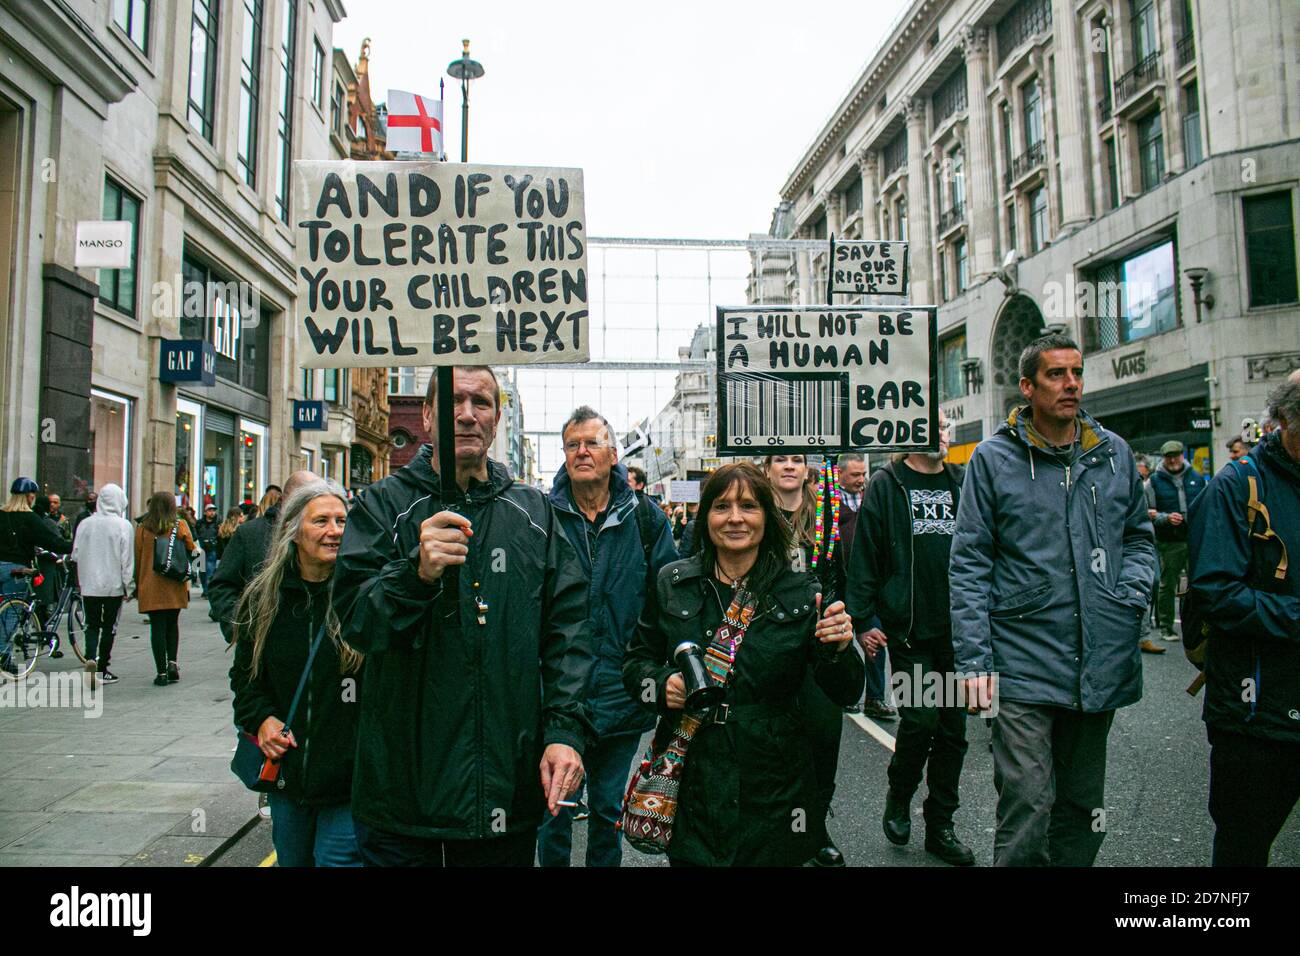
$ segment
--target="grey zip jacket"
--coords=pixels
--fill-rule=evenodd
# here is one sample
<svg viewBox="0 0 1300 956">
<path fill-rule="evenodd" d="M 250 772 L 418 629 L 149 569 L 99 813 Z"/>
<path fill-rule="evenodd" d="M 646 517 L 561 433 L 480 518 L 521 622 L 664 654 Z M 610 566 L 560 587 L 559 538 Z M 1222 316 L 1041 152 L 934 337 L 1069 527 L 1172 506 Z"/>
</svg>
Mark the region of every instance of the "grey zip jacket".
<svg viewBox="0 0 1300 956">
<path fill-rule="evenodd" d="M 1140 632 L 1156 572 L 1155 546 L 1143 488 L 1130 446 L 1079 409 L 1079 437 L 1068 464 L 1029 428 L 1030 408 L 1022 405 L 989 439 L 976 447 L 964 478 L 951 559 L 951 607 L 956 669 L 963 673 L 996 673 L 999 698 L 1097 713 L 1132 704 L 1141 698 Z"/>
</svg>

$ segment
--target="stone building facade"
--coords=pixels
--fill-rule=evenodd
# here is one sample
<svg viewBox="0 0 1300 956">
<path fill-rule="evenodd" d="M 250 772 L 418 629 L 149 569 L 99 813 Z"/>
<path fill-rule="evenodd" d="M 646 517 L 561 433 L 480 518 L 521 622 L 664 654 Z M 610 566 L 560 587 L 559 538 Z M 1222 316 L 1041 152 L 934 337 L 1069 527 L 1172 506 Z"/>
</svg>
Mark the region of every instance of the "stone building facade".
<svg viewBox="0 0 1300 956">
<path fill-rule="evenodd" d="M 1266 392 L 1300 360 L 1300 310 L 1295 233 L 1300 150 L 1300 6 L 1253 0 L 912 0 L 786 181 L 770 234 L 780 238 L 892 238 L 910 242 L 911 302 L 938 305 L 940 400 L 956 428 L 952 458 L 961 462 L 1019 400 L 1016 360 L 1023 346 L 1049 328 L 1066 330 L 1084 345 L 1084 407 L 1145 453 L 1176 437 L 1203 470 L 1226 461 L 1225 443 L 1262 412 Z M 754 301 L 824 301 L 827 254 L 797 254 L 756 266 L 750 289 Z"/>
<path fill-rule="evenodd" d="M 330 158 L 329 61 L 334 26 L 346 15 L 340 0 L 270 0 L 242 3 L 104 0 L 43 0 L 0 7 L 0 53 L 7 62 L 0 84 L 0 344 L 4 375 L 0 451 L 6 477 L 30 474 L 70 503 L 110 480 L 125 487 L 135 514 L 151 492 L 166 489 L 197 509 L 210 500 L 220 508 L 259 498 L 265 488 L 305 462 L 291 402 L 300 395 L 293 320 L 296 292 L 292 214 L 292 160 Z M 76 225 L 93 220 L 128 220 L 133 227 L 129 266 L 119 269 L 76 268 Z"/>
</svg>

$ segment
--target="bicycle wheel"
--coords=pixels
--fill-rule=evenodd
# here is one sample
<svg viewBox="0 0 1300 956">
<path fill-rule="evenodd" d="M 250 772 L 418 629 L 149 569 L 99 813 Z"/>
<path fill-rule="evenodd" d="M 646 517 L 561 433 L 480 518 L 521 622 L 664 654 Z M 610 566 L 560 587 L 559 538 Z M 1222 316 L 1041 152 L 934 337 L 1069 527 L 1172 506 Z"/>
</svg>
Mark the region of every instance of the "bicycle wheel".
<svg viewBox="0 0 1300 956">
<path fill-rule="evenodd" d="M 68 641 L 78 659 L 83 665 L 87 662 L 84 646 L 84 637 L 86 632 L 84 604 L 80 592 L 73 592 L 69 602 L 67 628 Z"/>
<path fill-rule="evenodd" d="M 17 680 L 26 677 L 34 668 L 41 654 L 52 646 L 52 641 L 47 641 L 28 605 L 21 600 L 11 599 L 0 603 L 0 648 L 6 648 L 8 652 L 7 662 L 0 659 L 0 664 L 8 664 L 0 670 L 4 678 Z M 4 656 L 4 650 L 0 649 L 0 657 Z"/>
</svg>

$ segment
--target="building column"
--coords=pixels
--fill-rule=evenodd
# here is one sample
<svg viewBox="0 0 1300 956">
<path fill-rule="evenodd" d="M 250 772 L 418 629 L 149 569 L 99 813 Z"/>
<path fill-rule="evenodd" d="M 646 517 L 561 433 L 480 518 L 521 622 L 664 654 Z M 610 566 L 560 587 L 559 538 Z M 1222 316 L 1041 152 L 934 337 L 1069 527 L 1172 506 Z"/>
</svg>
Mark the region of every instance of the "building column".
<svg viewBox="0 0 1300 956">
<path fill-rule="evenodd" d="M 967 27 L 962 38 L 967 70 L 967 129 L 965 161 L 966 191 L 971 255 L 970 264 L 972 284 L 993 273 L 996 265 L 997 231 L 995 171 L 991 117 L 987 93 L 988 58 L 989 52 L 987 29 Z"/>
<path fill-rule="evenodd" d="M 827 223 L 828 236 L 833 235 L 838 235 L 842 226 L 843 198 L 842 193 L 829 191 L 822 194 L 822 200 Z"/>
<path fill-rule="evenodd" d="M 1087 154 L 1088 139 L 1085 134 L 1091 124 L 1085 121 L 1084 112 L 1087 102 L 1080 72 L 1080 55 L 1077 18 L 1072 0 L 1053 0 L 1052 11 L 1055 50 L 1054 63 L 1056 99 L 1054 107 L 1060 167 L 1060 235 L 1075 231 L 1090 220 Z"/>
<path fill-rule="evenodd" d="M 879 214 L 877 206 L 879 199 L 879 165 L 877 155 L 874 150 L 861 150 L 856 157 L 863 186 L 863 197 L 862 216 L 863 222 L 862 235 L 864 239 L 880 238 Z"/>
<path fill-rule="evenodd" d="M 928 165 L 926 157 L 926 100 L 918 97 L 908 100 L 903 106 L 908 138 L 908 176 L 907 193 L 909 240 L 910 302 L 929 303 L 934 299 L 931 264 L 934 250 L 931 235 L 927 181 Z"/>
</svg>

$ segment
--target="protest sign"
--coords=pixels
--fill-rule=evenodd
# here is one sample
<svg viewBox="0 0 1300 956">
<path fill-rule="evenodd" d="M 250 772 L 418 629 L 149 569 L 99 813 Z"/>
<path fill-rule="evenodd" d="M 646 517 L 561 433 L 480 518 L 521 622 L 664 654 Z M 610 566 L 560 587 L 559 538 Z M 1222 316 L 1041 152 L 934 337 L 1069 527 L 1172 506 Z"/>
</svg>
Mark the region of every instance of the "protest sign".
<svg viewBox="0 0 1300 956">
<path fill-rule="evenodd" d="M 827 302 L 833 302 L 836 294 L 862 295 L 867 294 L 905 296 L 908 290 L 908 244 L 902 241 L 854 240 L 836 240 L 833 236 L 830 240 L 830 254 L 827 284 Z"/>
<path fill-rule="evenodd" d="M 589 325 L 583 178 L 579 169 L 402 162 L 344 162 L 296 161 L 295 170 L 300 364 L 304 367 L 368 367 L 450 365 L 510 365 L 587 361 Z"/>
<path fill-rule="evenodd" d="M 697 480 L 671 480 L 669 484 L 669 499 L 675 503 L 698 503 L 700 499 L 701 482 Z"/>
<path fill-rule="evenodd" d="M 890 308 L 847 306 L 718 307 L 717 316 L 718 445 L 720 452 L 739 455 L 774 452 L 829 453 L 852 450 L 876 452 L 937 450 L 938 384 L 936 370 L 936 308 L 929 306 Z"/>
</svg>

